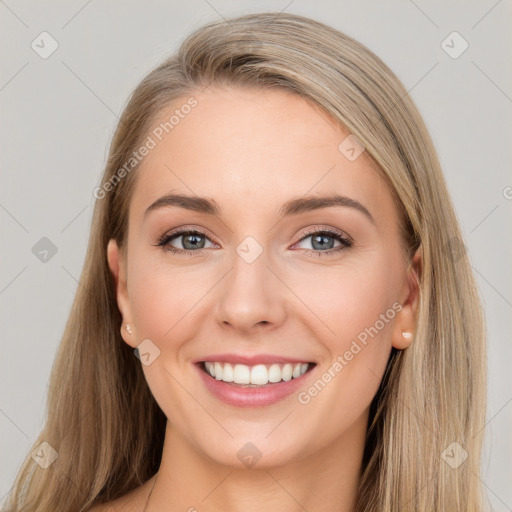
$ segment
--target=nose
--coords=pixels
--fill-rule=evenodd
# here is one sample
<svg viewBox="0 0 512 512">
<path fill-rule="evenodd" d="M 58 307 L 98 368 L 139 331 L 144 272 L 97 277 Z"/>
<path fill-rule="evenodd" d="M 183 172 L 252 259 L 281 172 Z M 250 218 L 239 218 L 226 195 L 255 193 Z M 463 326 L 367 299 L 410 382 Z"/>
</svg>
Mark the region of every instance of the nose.
<svg viewBox="0 0 512 512">
<path fill-rule="evenodd" d="M 219 285 L 218 294 L 218 303 L 215 314 L 217 323 L 224 328 L 230 326 L 241 334 L 247 335 L 255 331 L 260 332 L 262 328 L 269 329 L 274 329 L 285 321 L 287 309 L 287 301 L 290 295 L 286 287 L 276 275 L 276 271 L 270 268 L 268 259 L 264 250 L 254 261 L 250 262 L 236 254 L 233 262 L 233 266 Z"/>
</svg>

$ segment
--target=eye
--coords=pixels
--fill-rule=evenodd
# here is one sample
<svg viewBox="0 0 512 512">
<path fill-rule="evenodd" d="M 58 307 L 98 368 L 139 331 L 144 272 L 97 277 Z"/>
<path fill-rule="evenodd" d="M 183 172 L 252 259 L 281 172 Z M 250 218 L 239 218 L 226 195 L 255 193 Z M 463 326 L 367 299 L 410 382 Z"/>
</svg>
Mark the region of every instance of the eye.
<svg viewBox="0 0 512 512">
<path fill-rule="evenodd" d="M 307 240 L 311 239 L 310 245 L 313 249 L 306 249 L 307 253 L 320 257 L 330 255 L 337 253 L 352 246 L 353 242 L 349 236 L 340 231 L 329 229 L 319 229 L 318 227 L 309 230 L 302 234 L 303 236 L 298 244 Z M 339 245 L 335 247 L 335 241 L 339 241 Z"/>
<path fill-rule="evenodd" d="M 334 254 L 339 252 L 352 246 L 353 242 L 349 236 L 342 232 L 337 230 L 315 227 L 302 233 L 302 238 L 294 247 L 310 238 L 312 249 L 305 249 L 307 253 L 320 257 Z M 212 244 L 210 247 L 215 245 L 203 231 L 195 229 L 182 229 L 164 235 L 160 239 L 157 245 L 165 250 L 177 255 L 198 255 L 206 248 L 205 245 L 208 242 Z M 171 245 L 171 242 L 182 239 L 180 243 L 181 248 Z M 335 247 L 335 241 L 338 241 L 339 245 Z"/>
<path fill-rule="evenodd" d="M 205 248 L 205 244 L 209 239 L 204 232 L 197 230 L 182 230 L 167 234 L 162 237 L 157 245 L 161 247 L 165 250 L 177 254 L 196 254 L 201 252 Z M 177 248 L 169 244 L 172 243 L 170 242 L 181 238 L 182 240 L 180 244 L 183 248 Z"/>
</svg>

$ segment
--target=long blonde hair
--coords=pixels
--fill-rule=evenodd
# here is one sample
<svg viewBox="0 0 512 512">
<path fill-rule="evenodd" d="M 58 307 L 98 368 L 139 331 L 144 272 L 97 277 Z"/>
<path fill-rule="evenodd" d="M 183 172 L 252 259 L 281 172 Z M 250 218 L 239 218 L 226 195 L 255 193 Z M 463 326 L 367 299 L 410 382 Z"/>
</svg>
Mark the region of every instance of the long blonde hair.
<svg viewBox="0 0 512 512">
<path fill-rule="evenodd" d="M 366 152 L 390 186 L 402 214 L 401 223 L 404 247 L 409 258 L 418 247 L 422 256 L 419 309 L 415 339 L 409 349 L 392 352 L 385 375 L 371 406 L 356 512 L 446 512 L 483 510 L 483 496 L 479 479 L 486 395 L 485 329 L 480 301 L 460 230 L 431 138 L 419 113 L 401 82 L 376 55 L 357 41 L 322 23 L 297 15 L 282 13 L 257 13 L 205 25 L 189 36 L 174 54 L 146 76 L 132 94 L 122 114 L 112 142 L 101 185 L 107 192 L 97 196 L 84 268 L 50 378 L 46 422 L 31 451 L 45 441 L 57 451 L 59 457 L 44 470 L 29 455 L 20 470 L 6 507 L 7 512 L 84 512 L 94 504 L 118 498 L 145 482 L 158 470 L 162 452 L 166 419 L 150 392 L 139 362 L 120 335 L 121 317 L 116 300 L 115 285 L 107 262 L 107 243 L 113 237 L 124 250 L 128 223 L 128 208 L 137 168 L 118 179 L 120 170 L 147 135 L 159 113 L 175 101 L 213 84 L 241 87 L 281 88 L 295 92 L 325 111 L 364 144 Z"/>
</svg>

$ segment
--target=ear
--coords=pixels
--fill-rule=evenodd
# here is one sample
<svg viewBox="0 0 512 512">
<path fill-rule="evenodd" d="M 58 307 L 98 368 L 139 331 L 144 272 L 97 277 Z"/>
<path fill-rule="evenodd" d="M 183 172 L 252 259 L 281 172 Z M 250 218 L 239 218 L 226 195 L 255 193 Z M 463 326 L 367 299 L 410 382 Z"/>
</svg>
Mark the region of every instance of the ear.
<svg viewBox="0 0 512 512">
<path fill-rule="evenodd" d="M 413 340 L 416 329 L 417 319 L 417 309 L 419 301 L 419 285 L 421 278 L 423 264 L 420 246 L 416 251 L 407 270 L 407 275 L 402 288 L 402 293 L 400 303 L 403 306 L 396 316 L 395 322 L 393 326 L 392 337 L 392 346 L 401 350 L 409 347 Z"/>
<path fill-rule="evenodd" d="M 120 251 L 115 240 L 111 239 L 108 244 L 107 251 L 108 264 L 115 280 L 117 301 L 119 309 L 122 315 L 123 319 L 120 329 L 123 339 L 127 344 L 133 348 L 137 347 L 136 329 L 133 321 L 127 287 L 126 268 L 126 262 L 122 251 Z M 127 323 L 132 333 L 126 330 Z"/>
</svg>

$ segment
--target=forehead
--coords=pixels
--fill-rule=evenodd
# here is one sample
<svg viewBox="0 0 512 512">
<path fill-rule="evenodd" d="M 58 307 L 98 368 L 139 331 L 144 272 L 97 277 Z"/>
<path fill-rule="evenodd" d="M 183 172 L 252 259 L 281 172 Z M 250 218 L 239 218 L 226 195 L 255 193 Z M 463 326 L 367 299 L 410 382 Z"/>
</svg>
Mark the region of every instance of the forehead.
<svg viewBox="0 0 512 512">
<path fill-rule="evenodd" d="M 369 211 L 395 213 L 392 197 L 385 182 L 375 169 L 372 161 L 364 152 L 354 160 L 349 160 L 338 147 L 350 134 L 320 109 L 296 94 L 284 90 L 224 88 L 212 87 L 192 95 L 197 103 L 193 108 L 179 108 L 189 103 L 190 96 L 181 98 L 160 113 L 150 134 L 155 146 L 143 159 L 140 164 L 130 207 L 130 222 L 140 222 L 147 207 L 160 196 L 173 192 L 212 198 L 229 214 L 238 215 L 242 212 L 262 213 L 267 210 L 277 211 L 281 205 L 291 197 L 320 194 L 343 194 L 367 204 Z"/>
</svg>

